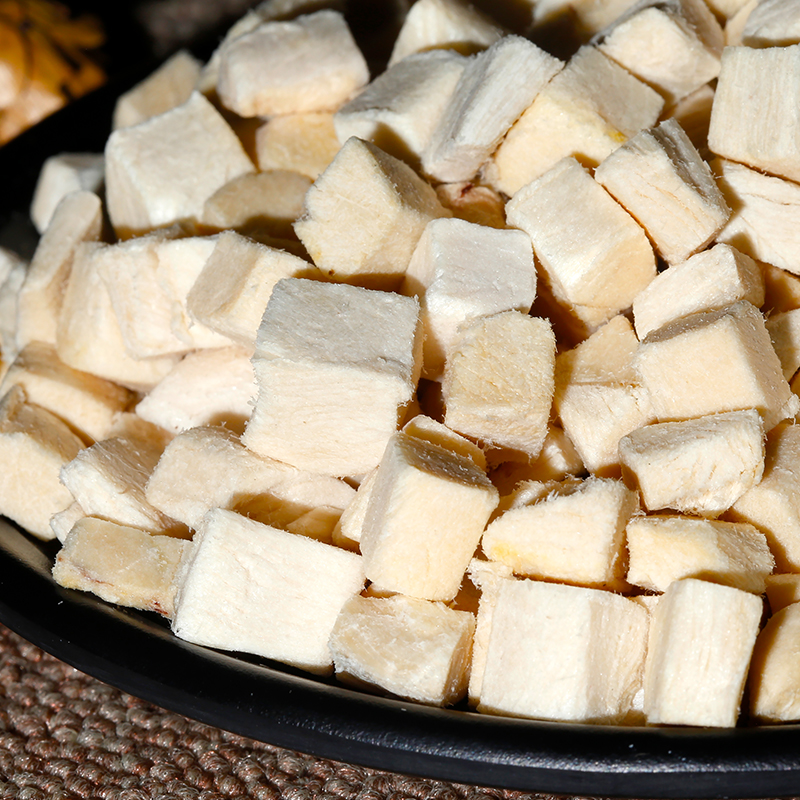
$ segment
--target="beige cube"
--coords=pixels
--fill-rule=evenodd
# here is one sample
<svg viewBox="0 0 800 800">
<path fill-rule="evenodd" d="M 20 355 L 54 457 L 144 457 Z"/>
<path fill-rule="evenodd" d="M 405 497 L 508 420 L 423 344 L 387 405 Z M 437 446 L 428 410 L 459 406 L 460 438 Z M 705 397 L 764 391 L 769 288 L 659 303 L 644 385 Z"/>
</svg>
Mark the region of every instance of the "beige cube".
<svg viewBox="0 0 800 800">
<path fill-rule="evenodd" d="M 116 102 L 113 115 L 112 125 L 114 129 L 133 126 L 172 109 L 187 101 L 196 87 L 201 73 L 201 63 L 187 50 L 181 49 L 171 56 L 145 79 L 119 97 Z"/>
<path fill-rule="evenodd" d="M 766 595 L 770 610 L 772 614 L 793 603 L 800 601 L 800 573 L 774 573 L 766 577 Z"/>
<path fill-rule="evenodd" d="M 556 379 L 559 384 L 576 383 L 620 384 L 637 382 L 638 374 L 632 363 L 638 347 L 638 341 L 630 321 L 623 315 L 617 315 L 578 345 L 570 349 L 560 351 L 556 361 Z"/>
<path fill-rule="evenodd" d="M 800 309 L 793 309 L 788 311 L 771 314 L 766 321 L 767 329 L 774 347 L 782 366 L 784 377 L 790 381 L 800 367 Z"/>
<path fill-rule="evenodd" d="M 762 600 L 753 594 L 731 587 L 691 578 L 672 582 L 655 609 L 644 677 L 644 710 L 648 724 L 690 725 L 710 727 L 734 727 L 738 718 L 748 668 L 763 610 Z"/>
<path fill-rule="evenodd" d="M 766 581 L 774 567 L 774 560 L 764 535 L 750 524 L 697 519 L 692 517 L 655 515 L 634 517 L 628 524 L 626 533 L 629 558 L 627 577 L 629 583 L 649 591 L 665 592 L 673 581 L 696 577 L 733 587 L 759 595 L 765 591 Z"/>
<path fill-rule="evenodd" d="M 482 165 L 493 153 L 509 129 L 564 64 L 523 37 L 510 35 L 501 39 L 485 51 L 473 57 L 465 68 L 422 155 L 422 172 L 438 182 L 451 182 L 472 179 Z"/>
<path fill-rule="evenodd" d="M 363 474 L 376 466 L 415 391 L 421 365 L 421 341 L 418 322 L 418 304 L 414 299 L 350 286 L 287 278 L 276 284 L 261 324 L 253 363 L 260 392 L 242 441 L 252 450 L 302 468 L 339 476 Z"/>
<path fill-rule="evenodd" d="M 463 181 L 454 183 L 441 184 L 436 187 L 437 195 L 441 203 L 459 219 L 495 228 L 506 228 L 504 199 L 491 187 L 474 183 L 470 181 Z"/>
<path fill-rule="evenodd" d="M 426 442 L 443 447 L 455 453 L 469 458 L 477 464 L 480 469 L 486 470 L 486 457 L 482 449 L 472 442 L 456 433 L 443 424 L 424 415 L 418 414 L 410 419 L 402 428 L 403 433 Z M 373 470 L 365 476 L 359 485 L 355 498 L 345 508 L 334 530 L 334 543 L 346 548 L 356 550 L 361 539 L 365 515 L 371 495 L 377 471 Z"/>
<path fill-rule="evenodd" d="M 773 615 L 759 635 L 754 648 L 750 669 L 749 690 L 750 701 L 749 708 L 751 714 L 755 719 L 765 723 L 794 722 L 800 719 L 800 666 L 798 662 L 796 645 L 800 631 L 800 604 L 795 603 L 784 608 Z"/>
<path fill-rule="evenodd" d="M 255 136 L 255 144 L 258 167 L 263 171 L 276 169 L 296 171 L 314 180 L 332 161 L 340 147 L 334 124 L 332 112 L 308 112 L 304 113 L 273 117 L 257 129 Z"/>
<path fill-rule="evenodd" d="M 19 294 L 26 277 L 28 266 L 28 262 L 10 250 L 0 247 L 0 359 L 0 373 L 15 358 L 18 353 L 17 337 Z"/>
<path fill-rule="evenodd" d="M 208 514 L 193 541 L 179 578 L 172 629 L 177 636 L 195 643 L 216 648 L 250 653 L 322 674 L 332 672 L 333 662 L 327 643 L 338 615 L 347 600 L 361 591 L 364 581 L 360 556 L 329 545 L 267 526 L 226 510 L 216 509 Z"/>
<path fill-rule="evenodd" d="M 593 47 L 580 48 L 566 66 L 538 95 L 530 106 L 515 123 L 493 156 L 489 177 L 492 186 L 511 196 L 531 181 L 545 173 L 563 158 L 573 155 L 589 166 L 595 166 L 635 133 L 656 123 L 664 104 L 660 95 Z"/>
<path fill-rule="evenodd" d="M 195 91 L 185 103 L 163 114 L 131 128 L 121 128 L 110 135 L 105 149 L 106 171 L 106 197 L 109 217 L 118 235 L 124 238 L 188 219 L 199 219 L 206 199 L 218 189 L 233 178 L 254 171 L 254 166 L 239 140 L 220 114 L 203 95 Z"/>
<path fill-rule="evenodd" d="M 638 133 L 607 157 L 595 171 L 595 179 L 613 195 L 643 227 L 663 258 L 671 264 L 683 261 L 706 247 L 726 223 L 731 213 L 710 169 L 679 124 L 673 120 L 668 120 L 655 127 Z"/>
<path fill-rule="evenodd" d="M 655 257 L 643 229 L 574 158 L 565 158 L 543 175 L 530 183 L 512 197 L 506 208 L 509 223 L 526 231 L 532 239 L 534 251 L 555 297 L 566 306 L 582 305 L 607 311 L 608 318 L 630 306 L 634 298 L 656 275 Z"/>
<path fill-rule="evenodd" d="M 342 510 L 349 506 L 355 495 L 354 489 L 339 479 L 297 469 L 281 462 L 259 456 L 246 449 L 234 434 L 222 427 L 194 427 L 178 435 L 169 443 L 147 481 L 145 492 L 148 502 L 161 511 L 195 529 L 199 527 L 203 517 L 211 508 L 218 507 L 239 511 L 259 521 L 275 520 L 278 512 L 283 520 L 293 521 L 320 506 Z"/>
<path fill-rule="evenodd" d="M 385 151 L 419 169 L 422 156 L 468 62 L 466 58 L 451 50 L 436 49 L 408 56 L 376 77 L 360 94 L 337 111 L 334 117 L 336 135 L 341 143 L 354 136 L 373 143 Z"/>
<path fill-rule="evenodd" d="M 711 163 L 728 204 L 733 210 L 732 216 L 718 236 L 718 241 L 725 242 L 756 259 L 800 275 L 800 261 L 796 245 L 796 230 L 795 223 L 800 205 L 800 186 L 793 181 L 765 174 L 758 170 L 725 159 L 718 159 Z"/>
<path fill-rule="evenodd" d="M 671 421 L 748 408 L 757 408 L 763 419 L 764 430 L 768 431 L 779 422 L 797 414 L 799 399 L 792 394 L 770 340 L 761 312 L 748 301 L 740 301 L 720 310 L 694 314 L 654 331 L 641 343 L 636 361 L 659 421 Z"/>
<path fill-rule="evenodd" d="M 444 423 L 459 433 L 488 445 L 514 451 L 527 461 L 539 455 L 547 431 L 554 386 L 555 340 L 550 322 L 515 311 L 508 311 L 474 321 L 466 327 L 445 369 L 442 391 L 446 407 Z"/>
<path fill-rule="evenodd" d="M 366 475 L 359 484 L 355 496 L 342 512 L 332 532 L 332 542 L 342 548 L 358 552 L 365 518 L 377 472 L 377 467 Z"/>
<path fill-rule="evenodd" d="M 312 182 L 308 176 L 288 170 L 269 170 L 237 177 L 219 189 L 206 200 L 200 220 L 203 225 L 220 230 L 234 229 L 246 231 L 255 230 L 277 237 L 290 238 L 293 234 L 292 225 L 302 212 L 305 195 Z"/>
<path fill-rule="evenodd" d="M 800 277 L 785 270 L 762 261 L 759 265 L 764 278 L 765 298 L 762 304 L 764 310 L 769 314 L 773 314 L 800 308 Z"/>
<path fill-rule="evenodd" d="M 720 58 L 723 46 L 723 33 L 719 23 L 703 0 L 674 0 L 664 3 L 645 0 L 635 4 L 597 36 L 598 47 L 602 52 L 661 93 L 669 103 L 674 103 L 716 78 L 720 70 Z"/>
<path fill-rule="evenodd" d="M 482 549 L 488 559 L 499 561 L 511 567 L 516 575 L 596 587 L 619 587 L 624 571 L 623 555 L 625 528 L 632 515 L 638 511 L 638 499 L 635 492 L 627 489 L 621 481 L 589 477 L 586 481 L 576 483 L 569 480 L 562 484 L 545 484 L 545 496 L 506 511 L 489 524 L 482 538 Z"/>
<path fill-rule="evenodd" d="M 290 277 L 313 277 L 321 274 L 313 265 L 286 251 L 258 243 L 233 231 L 225 231 L 216 238 L 214 248 L 194 282 L 186 298 L 186 308 L 192 318 L 246 348 L 254 349 L 259 325 L 273 288 L 279 279 Z"/>
<path fill-rule="evenodd" d="M 184 525 L 153 507 L 145 498 L 145 486 L 161 455 L 160 443 L 153 441 L 148 447 L 141 442 L 134 443 L 121 437 L 104 440 L 82 450 L 61 469 L 61 481 L 87 516 L 96 516 L 123 525 L 140 528 L 151 533 L 170 535 L 179 538 L 190 538 L 190 533 Z"/>
<path fill-rule="evenodd" d="M 589 472 L 599 476 L 613 477 L 620 476 L 619 442 L 627 434 L 643 425 L 654 422 L 656 418 L 649 390 L 640 383 L 589 383 L 568 383 L 564 388 L 558 387 L 555 395 L 554 406 L 561 424 L 580 457 L 581 461 Z"/>
<path fill-rule="evenodd" d="M 430 600 L 449 601 L 455 597 L 488 520 L 498 501 L 498 493 L 481 469 L 468 457 L 399 432 L 389 442 L 375 478 L 365 514 L 360 544 L 366 576 L 380 589 Z"/>
<path fill-rule="evenodd" d="M 731 15 L 725 19 L 724 28 L 725 46 L 739 46 L 743 44 L 743 40 L 744 30 L 748 19 L 752 12 L 758 4 L 758 0 L 735 0 L 735 2 L 741 3 L 740 7 Z"/>
<path fill-rule="evenodd" d="M 63 300 L 63 296 L 78 246 L 83 242 L 97 242 L 100 238 L 102 227 L 102 204 L 99 197 L 92 192 L 82 190 L 68 194 L 57 206 L 45 231 L 39 241 L 19 292 L 17 302 L 17 347 L 21 348 L 33 340 L 55 343 L 58 318 Z"/>
<path fill-rule="evenodd" d="M 478 709 L 488 713 L 560 721 L 606 723 L 618 722 L 627 714 L 640 684 L 648 632 L 648 612 L 644 607 L 623 596 L 601 590 L 527 580 L 501 580 L 494 610 Z"/>
<path fill-rule="evenodd" d="M 627 317 L 618 315 L 575 347 L 560 353 L 556 361 L 556 383 L 553 408 L 566 434 L 578 455 L 578 459 L 592 474 L 615 477 L 620 475 L 619 440 L 632 431 L 655 420 L 650 396 L 634 366 L 634 357 L 639 343 Z"/>
<path fill-rule="evenodd" d="M 179 563 L 189 542 L 166 536 L 152 535 L 142 530 L 99 519 L 87 517 L 77 522 L 67 536 L 53 566 L 53 579 L 60 585 L 73 589 L 92 592 L 108 602 L 158 613 L 168 618 L 172 617 L 174 610 L 175 581 Z"/>
<path fill-rule="evenodd" d="M 619 441 L 619 452 L 623 469 L 632 484 L 638 487 L 646 510 L 672 509 L 683 513 L 715 518 L 732 506 L 744 493 L 762 479 L 765 458 L 763 425 L 757 409 L 746 409 L 673 422 L 656 423 L 636 429 Z"/>
<path fill-rule="evenodd" d="M 800 482 L 797 477 L 800 473 L 800 428 L 791 422 L 778 426 L 768 434 L 763 478 L 737 501 L 726 515 L 726 518 L 752 523 L 766 535 L 775 558 L 778 572 L 800 572 Z"/>
<path fill-rule="evenodd" d="M 127 408 L 133 398 L 132 392 L 111 382 L 87 373 L 75 370 L 61 362 L 53 345 L 43 342 L 33 341 L 22 350 L 7 371 L 0 385 L 0 396 L 5 395 L 11 386 L 18 385 L 23 388 L 27 400 L 49 411 L 59 417 L 84 439 L 91 442 L 105 437 L 112 425 L 117 414 Z"/>
<path fill-rule="evenodd" d="M 78 521 L 89 518 L 77 502 L 72 502 L 69 506 L 64 509 L 53 514 L 50 519 L 50 527 L 53 533 L 58 540 L 63 543 L 66 539 L 69 533 Z M 146 533 L 147 537 L 152 534 Z"/>
<path fill-rule="evenodd" d="M 800 111 L 792 99 L 800 89 L 800 45 L 756 49 L 745 47 L 730 47 L 725 50 L 716 90 L 709 132 L 709 147 L 717 155 L 790 180 L 800 181 L 800 145 L 793 131 L 800 122 Z"/>
<path fill-rule="evenodd" d="M 411 436 L 445 448 L 463 456 L 470 458 L 482 471 L 487 469 L 487 460 L 484 451 L 475 443 L 452 430 L 442 423 L 422 414 L 417 414 L 407 421 L 402 428 L 403 432 Z"/>
<path fill-rule="evenodd" d="M 504 461 L 491 470 L 491 478 L 502 494 L 510 493 L 520 482 L 528 480 L 543 482 L 562 480 L 570 475 L 577 475 L 585 472 L 585 467 L 574 445 L 560 425 L 550 424 L 539 455 L 533 462 Z"/>
<path fill-rule="evenodd" d="M 752 10 L 747 19 L 742 32 L 742 44 L 753 48 L 761 47 L 788 46 L 800 43 L 800 10 L 794 0 L 762 0 Z"/>
<path fill-rule="evenodd" d="M 112 247 L 93 243 L 86 243 L 78 248 L 65 292 L 56 335 L 56 347 L 59 358 L 66 364 L 74 368 L 110 380 L 137 391 L 147 391 L 162 379 L 172 368 L 177 361 L 178 356 L 166 356 L 139 360 L 131 357 L 127 352 L 121 328 L 99 266 L 105 254 Z"/>
<path fill-rule="evenodd" d="M 217 244 L 212 237 L 171 238 L 157 235 L 139 237 L 112 245 L 98 252 L 95 264 L 104 281 L 124 339 L 127 352 L 134 360 L 184 354 L 199 347 L 223 347 L 231 344 L 230 340 L 192 319 L 186 309 L 186 295 Z"/>
<path fill-rule="evenodd" d="M 470 563 L 467 574 L 469 581 L 480 593 L 474 631 L 468 690 L 468 699 L 470 707 L 477 708 L 480 698 L 487 651 L 491 634 L 491 629 L 494 610 L 502 581 L 514 577 L 511 568 L 501 563 L 475 558 Z"/>
<path fill-rule="evenodd" d="M 368 67 L 353 38 L 345 19 L 339 12 L 325 9 L 285 21 L 267 21 L 223 44 L 220 50 L 217 92 L 223 105 L 240 116 L 249 117 L 319 111 L 333 111 L 353 96 L 369 79 Z M 291 69 L 286 68 L 288 62 L 293 65 Z"/>
<path fill-rule="evenodd" d="M 141 418 L 175 434 L 194 427 L 206 425 L 222 425 L 241 435 L 251 414 L 257 391 L 250 351 L 235 347 L 195 350 L 187 355 L 136 405 L 136 412 Z"/>
<path fill-rule="evenodd" d="M 714 95 L 714 88 L 710 83 L 702 86 L 673 105 L 667 107 L 662 113 L 662 119 L 674 119 L 684 130 L 692 143 L 699 151 L 704 152 L 707 148 L 707 138 Z"/>
<path fill-rule="evenodd" d="M 343 146 L 334 160 L 307 193 L 304 213 L 295 224 L 295 231 L 317 266 L 335 279 L 367 285 L 371 288 L 397 288 L 419 238 L 430 219 L 451 215 L 438 201 L 435 191 L 407 165 L 372 144 L 352 137 Z"/>
<path fill-rule="evenodd" d="M 401 28 L 395 41 L 389 62 L 390 67 L 412 54 L 439 48 L 455 49 L 467 55 L 489 47 L 502 37 L 503 31 L 498 25 L 471 5 L 459 0 L 421 0 L 412 5 L 406 14 Z"/>
<path fill-rule="evenodd" d="M 247 11 L 227 29 L 219 44 L 203 67 L 198 82 L 197 89 L 210 98 L 216 98 L 216 90 L 223 47 L 236 38 L 252 31 L 272 16 L 267 13 L 261 13 L 267 9 L 256 8 Z"/>
<path fill-rule="evenodd" d="M 765 280 L 760 266 L 750 257 L 727 244 L 719 243 L 662 272 L 634 299 L 632 307 L 636 332 L 640 339 L 644 339 L 650 332 L 668 323 L 696 312 L 718 309 L 744 299 L 759 307 L 765 302 Z"/>
<path fill-rule="evenodd" d="M 426 226 L 409 263 L 402 287 L 403 294 L 416 295 L 420 298 L 420 314 L 424 335 L 423 376 L 430 379 L 438 378 L 460 335 L 461 328 L 474 319 L 512 309 L 526 313 L 531 309 L 536 293 L 536 272 L 530 238 L 522 231 L 507 229 L 499 230 L 454 218 L 434 220 Z"/>
<path fill-rule="evenodd" d="M 400 595 L 383 598 L 354 596 L 344 604 L 333 628 L 329 641 L 337 677 L 344 681 L 378 688 L 404 698 L 431 705 L 444 706 L 457 702 L 465 695 L 467 687 L 474 618 L 469 612 L 455 610 L 445 605 Z"/>
<path fill-rule="evenodd" d="M 61 153 L 47 158 L 43 164 L 38 176 L 30 210 L 31 219 L 39 234 L 43 234 L 48 226 L 56 207 L 66 195 L 76 191 L 84 190 L 98 194 L 104 181 L 104 156 L 99 153 Z"/>
<path fill-rule="evenodd" d="M 82 440 L 63 422 L 47 410 L 26 402 L 23 389 L 14 385 L 0 400 L 0 452 L 5 463 L 14 466 L 0 471 L 0 512 L 36 537 L 45 540 L 51 540 L 56 536 L 49 523 L 50 517 L 71 505 L 71 493 L 60 483 L 59 476 L 62 467 L 76 457 L 84 446 Z"/>
</svg>

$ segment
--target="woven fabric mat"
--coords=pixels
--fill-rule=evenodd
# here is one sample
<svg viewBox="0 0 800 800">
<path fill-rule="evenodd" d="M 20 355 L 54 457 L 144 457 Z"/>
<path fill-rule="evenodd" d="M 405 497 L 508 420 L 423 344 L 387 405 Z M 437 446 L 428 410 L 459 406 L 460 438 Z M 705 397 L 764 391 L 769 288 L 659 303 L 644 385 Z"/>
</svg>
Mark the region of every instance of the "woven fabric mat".
<svg viewBox="0 0 800 800">
<path fill-rule="evenodd" d="M 119 691 L 61 662 L 0 625 L 0 800 L 23 800 L 89 798 L 108 800 L 255 798 L 262 800 L 538 800 L 550 800 L 551 796 L 489 789 L 402 776 L 321 759 L 250 740 L 164 710 Z"/>
</svg>

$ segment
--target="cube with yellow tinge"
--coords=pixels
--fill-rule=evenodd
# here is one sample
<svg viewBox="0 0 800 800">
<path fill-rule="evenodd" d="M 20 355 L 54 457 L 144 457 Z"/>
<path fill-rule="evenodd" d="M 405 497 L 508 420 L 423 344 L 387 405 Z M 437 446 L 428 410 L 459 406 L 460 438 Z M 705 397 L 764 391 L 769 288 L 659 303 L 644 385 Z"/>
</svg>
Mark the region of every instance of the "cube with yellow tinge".
<svg viewBox="0 0 800 800">
<path fill-rule="evenodd" d="M 404 18 L 402 26 L 395 41 L 389 62 L 390 67 L 412 54 L 439 48 L 453 48 L 468 55 L 488 47 L 502 37 L 503 31 L 492 19 L 479 11 L 473 6 L 453 0 L 422 0 L 413 4 Z"/>
<path fill-rule="evenodd" d="M 800 635 L 800 604 L 794 603 L 783 608 L 773 615 L 759 635 L 755 645 L 749 674 L 750 712 L 755 719 L 764 722 L 787 722 L 800 720 L 800 662 L 797 657 L 797 642 Z"/>
<path fill-rule="evenodd" d="M 115 105 L 112 124 L 114 129 L 136 125 L 180 105 L 189 99 L 199 80 L 202 67 L 201 63 L 188 50 L 182 49 L 175 53 L 145 79 L 119 97 Z"/>
<path fill-rule="evenodd" d="M 690 577 L 698 577 L 758 594 L 764 593 L 766 579 L 775 566 L 765 535 L 751 525 L 675 515 L 650 515 L 634 517 L 629 521 L 626 532 L 629 561 L 627 580 L 634 585 L 650 591 L 664 592 L 672 581 Z"/>
<path fill-rule="evenodd" d="M 619 444 L 620 461 L 626 474 L 641 493 L 645 508 L 652 511 L 668 508 L 685 513 L 715 518 L 728 509 L 749 489 L 760 481 L 764 470 L 764 433 L 761 419 L 757 409 L 746 409 L 672 422 L 658 423 L 641 427 L 622 438 Z"/>
<path fill-rule="evenodd" d="M 33 341 L 23 348 L 6 372 L 0 385 L 0 396 L 5 395 L 12 385 L 19 385 L 24 389 L 27 400 L 49 410 L 65 421 L 80 435 L 90 441 L 104 438 L 114 423 L 116 414 L 125 410 L 133 398 L 133 394 L 124 388 L 89 373 L 73 369 L 59 360 L 54 345 L 39 341 Z"/>
<path fill-rule="evenodd" d="M 394 289 L 398 287 L 419 238 L 430 219 L 452 215 L 440 203 L 433 188 L 403 162 L 368 142 L 352 136 L 343 146 L 329 166 L 314 183 L 306 195 L 304 211 L 293 227 L 316 265 L 335 279 L 374 288 Z"/>
<path fill-rule="evenodd" d="M 481 468 L 470 458 L 401 432 L 391 438 L 377 471 L 364 518 L 361 540 L 365 574 L 380 590 L 399 592 L 424 599 L 448 601 L 455 597 L 487 522 L 499 499 L 498 493 Z"/>
<path fill-rule="evenodd" d="M 333 628 L 329 641 L 337 675 L 343 681 L 380 688 L 398 696 L 437 706 L 449 705 L 461 699 L 466 692 L 473 630 L 475 626 L 473 614 L 456 610 L 445 605 L 398 594 L 386 598 L 354 596 L 344 604 Z"/>
<path fill-rule="evenodd" d="M 628 308 L 634 299 L 656 276 L 655 255 L 643 229 L 610 195 L 575 158 L 569 157 L 559 161 L 546 172 L 517 191 L 505 207 L 509 224 L 522 229 L 531 237 L 534 251 L 555 298 L 566 307 L 585 306 L 605 312 L 607 319 Z"/>
<path fill-rule="evenodd" d="M 641 374 L 643 383 L 650 393 L 653 406 L 659 422 L 686 419 L 722 412 L 752 408 L 760 412 L 766 432 L 782 420 L 793 417 L 800 407 L 800 399 L 792 393 L 772 344 L 761 311 L 747 301 L 740 301 L 722 309 L 693 314 L 650 333 L 640 344 L 635 363 Z"/>
<path fill-rule="evenodd" d="M 446 406 L 445 424 L 459 433 L 492 446 L 518 452 L 528 460 L 537 457 L 546 436 L 554 386 L 555 338 L 549 321 L 516 311 L 507 311 L 474 321 L 466 326 L 445 368 L 443 383 L 443 394 Z"/>
<path fill-rule="evenodd" d="M 656 123 L 664 104 L 662 96 L 592 46 L 582 47 L 538 95 L 515 123 L 493 155 L 488 175 L 491 185 L 511 196 L 528 183 L 545 173 L 564 157 L 575 156 L 588 165 L 595 166 L 624 142 L 639 131 Z"/>
<path fill-rule="evenodd" d="M 779 572 L 800 572 L 800 427 L 792 421 L 777 426 L 767 435 L 764 472 L 761 480 L 740 497 L 726 514 L 726 518 L 751 523 L 765 534 L 775 558 Z"/>
<path fill-rule="evenodd" d="M 36 537 L 46 540 L 56 537 L 49 523 L 50 517 L 71 505 L 71 494 L 59 481 L 60 470 L 83 450 L 84 443 L 64 422 L 47 410 L 26 402 L 24 391 L 20 386 L 12 386 L 0 401 L 0 454 L 7 465 L 15 465 L 0 472 L 0 512 L 14 521 Z"/>
<path fill-rule="evenodd" d="M 112 603 L 156 612 L 168 617 L 173 616 L 175 588 L 174 582 L 181 557 L 188 546 L 187 541 L 167 536 L 152 535 L 145 531 L 96 518 L 84 517 L 75 524 L 67 535 L 54 563 L 53 578 L 59 584 L 66 587 L 91 592 Z"/>
<path fill-rule="evenodd" d="M 624 573 L 624 540 L 626 524 L 639 507 L 636 493 L 617 480 L 591 477 L 584 481 L 543 484 L 543 495 L 529 503 L 510 508 L 489 524 L 482 538 L 482 548 L 487 558 L 508 565 L 517 575 L 598 587 L 619 585 Z"/>
</svg>

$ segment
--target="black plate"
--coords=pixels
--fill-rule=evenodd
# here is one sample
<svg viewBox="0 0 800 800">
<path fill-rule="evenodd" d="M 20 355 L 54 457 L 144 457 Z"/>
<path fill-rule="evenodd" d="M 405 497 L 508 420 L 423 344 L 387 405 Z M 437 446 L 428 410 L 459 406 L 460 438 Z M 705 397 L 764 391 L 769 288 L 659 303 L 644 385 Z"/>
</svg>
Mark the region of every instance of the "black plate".
<svg viewBox="0 0 800 800">
<path fill-rule="evenodd" d="M 437 779 L 547 793 L 662 798 L 774 797 L 800 794 L 800 725 L 723 730 L 630 728 L 548 723 L 486 716 L 464 711 L 434 709 L 352 691 L 327 680 L 312 678 L 277 664 L 225 654 L 183 642 L 172 635 L 166 623 L 154 615 L 117 608 L 87 594 L 62 589 L 51 579 L 50 568 L 57 546 L 34 539 L 0 519 L 0 621 L 41 648 L 90 675 L 159 706 L 254 739 L 332 759 Z M 0 150 L 0 169 L 4 186 L 0 198 L 0 243 L 30 256 L 37 238 L 27 215 L 38 170 L 47 155 L 67 151 L 100 151 L 108 134 L 114 99 L 123 84 L 104 88 L 63 110 Z"/>
</svg>

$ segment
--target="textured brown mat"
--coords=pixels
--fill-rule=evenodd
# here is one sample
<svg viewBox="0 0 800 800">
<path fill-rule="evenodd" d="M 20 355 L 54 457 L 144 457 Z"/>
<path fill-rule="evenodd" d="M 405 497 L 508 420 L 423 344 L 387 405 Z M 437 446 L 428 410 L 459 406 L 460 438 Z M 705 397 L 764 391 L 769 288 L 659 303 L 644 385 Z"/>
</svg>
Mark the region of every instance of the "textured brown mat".
<svg viewBox="0 0 800 800">
<path fill-rule="evenodd" d="M 108 800 L 255 798 L 264 800 L 523 800 L 551 797 L 412 778 L 319 759 L 250 740 L 158 708 L 104 684 L 50 656 L 0 625 L 0 800 L 39 800 L 43 798 L 98 798 Z"/>
</svg>

